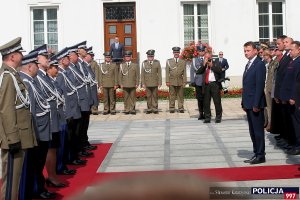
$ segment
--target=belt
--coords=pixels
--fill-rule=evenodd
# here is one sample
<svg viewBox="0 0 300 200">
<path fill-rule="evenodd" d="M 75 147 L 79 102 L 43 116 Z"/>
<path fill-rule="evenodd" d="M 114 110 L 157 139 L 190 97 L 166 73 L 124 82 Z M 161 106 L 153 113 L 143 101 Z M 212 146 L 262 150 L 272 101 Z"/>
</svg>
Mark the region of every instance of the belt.
<svg viewBox="0 0 300 200">
<path fill-rule="evenodd" d="M 216 81 L 212 81 L 207 84 L 206 83 L 204 84 L 208 85 L 212 83 L 216 83 Z"/>
</svg>

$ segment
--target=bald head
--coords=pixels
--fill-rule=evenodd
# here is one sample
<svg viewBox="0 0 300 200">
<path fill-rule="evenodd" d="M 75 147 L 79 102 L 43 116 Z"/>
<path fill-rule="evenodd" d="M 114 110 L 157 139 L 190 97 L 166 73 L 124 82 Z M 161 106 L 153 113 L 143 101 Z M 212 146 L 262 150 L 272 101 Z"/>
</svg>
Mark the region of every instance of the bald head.
<svg viewBox="0 0 300 200">
<path fill-rule="evenodd" d="M 24 65 L 20 68 L 20 72 L 21 71 L 29 75 L 34 78 L 37 74 L 38 68 L 37 64 L 35 63 L 29 63 L 25 65 Z"/>
</svg>

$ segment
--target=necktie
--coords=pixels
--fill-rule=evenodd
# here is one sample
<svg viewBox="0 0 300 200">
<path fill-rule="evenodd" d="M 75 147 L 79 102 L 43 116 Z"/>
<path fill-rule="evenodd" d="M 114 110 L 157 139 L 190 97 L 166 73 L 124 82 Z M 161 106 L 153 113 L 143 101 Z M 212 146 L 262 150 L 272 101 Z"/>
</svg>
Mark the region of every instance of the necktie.
<svg viewBox="0 0 300 200">
<path fill-rule="evenodd" d="M 175 59 L 177 65 L 178 62 L 178 58 Z"/>
<path fill-rule="evenodd" d="M 210 67 L 207 67 L 206 72 L 205 83 L 208 84 L 209 84 L 209 77 L 210 71 Z"/>
<path fill-rule="evenodd" d="M 245 72 L 247 72 L 250 66 L 251 61 L 249 60 L 245 68 Z"/>
<path fill-rule="evenodd" d="M 130 65 L 130 63 L 128 61 L 127 64 L 128 68 Z"/>
</svg>

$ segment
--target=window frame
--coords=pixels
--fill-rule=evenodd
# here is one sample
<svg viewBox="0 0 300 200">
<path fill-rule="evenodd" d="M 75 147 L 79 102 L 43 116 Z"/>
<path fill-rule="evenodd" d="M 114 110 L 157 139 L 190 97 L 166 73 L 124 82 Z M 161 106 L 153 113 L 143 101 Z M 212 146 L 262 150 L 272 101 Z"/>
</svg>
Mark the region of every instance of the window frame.
<svg viewBox="0 0 300 200">
<path fill-rule="evenodd" d="M 52 20 L 48 20 L 47 11 L 47 9 L 56 9 L 57 15 L 57 20 L 56 18 L 57 26 L 57 33 L 56 31 L 57 37 L 57 51 L 59 51 L 60 47 L 60 25 L 59 21 L 60 17 L 59 18 L 60 13 L 59 10 L 59 6 L 55 5 L 52 5 L 48 6 L 31 6 L 30 9 L 30 19 L 31 31 L 30 33 L 31 43 L 30 45 L 33 50 L 35 46 L 34 41 L 34 34 L 35 36 L 34 27 L 34 21 L 35 21 L 33 17 L 34 10 L 40 9 L 43 10 L 44 17 L 43 21 L 44 29 L 44 43 L 48 45 L 48 34 L 54 32 L 48 32 L 47 23 L 49 21 L 54 21 L 51 19 Z"/>
<path fill-rule="evenodd" d="M 266 39 L 267 38 L 260 38 L 260 27 L 264 27 L 265 26 L 260 26 L 259 21 L 259 15 L 260 17 L 259 8 L 259 3 L 268 3 L 268 10 L 269 8 L 268 16 L 269 18 L 268 23 L 269 23 L 268 27 L 269 35 L 268 35 L 270 43 L 271 42 L 278 38 L 276 38 L 274 37 L 274 33 L 273 29 L 274 27 L 278 27 L 278 25 L 273 25 L 273 14 L 279 14 L 277 13 L 273 13 L 272 7 L 273 7 L 272 3 L 277 2 L 281 2 L 282 4 L 282 31 L 284 36 L 286 33 L 286 4 L 285 0 L 258 0 L 256 1 L 257 23 L 257 35 L 258 41 L 262 41 Z"/>
<path fill-rule="evenodd" d="M 185 44 L 186 41 L 184 37 L 184 33 L 185 29 L 184 24 L 184 5 L 193 5 L 194 7 L 194 16 L 193 14 L 194 20 L 194 37 L 193 42 L 198 42 L 199 29 L 202 28 L 207 28 L 208 30 L 208 38 L 204 40 L 207 41 L 210 45 L 211 41 L 211 34 L 210 15 L 210 1 L 183 1 L 185 2 L 181 2 L 180 12 L 181 20 L 181 37 L 180 35 L 182 45 L 183 47 L 187 46 Z M 202 24 L 198 24 L 198 17 L 203 16 L 205 15 L 198 15 L 198 6 L 199 4 L 208 6 L 207 7 L 207 11 L 208 25 L 207 27 L 203 27 L 199 26 Z"/>
</svg>

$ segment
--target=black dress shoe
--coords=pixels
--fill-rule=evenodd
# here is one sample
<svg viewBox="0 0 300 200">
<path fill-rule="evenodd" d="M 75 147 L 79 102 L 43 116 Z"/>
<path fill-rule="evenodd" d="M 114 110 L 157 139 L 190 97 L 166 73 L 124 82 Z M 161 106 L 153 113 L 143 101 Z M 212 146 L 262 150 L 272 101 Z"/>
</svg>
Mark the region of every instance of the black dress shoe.
<svg viewBox="0 0 300 200">
<path fill-rule="evenodd" d="M 158 114 L 159 112 L 155 110 L 156 111 L 153 111 L 154 114 Z"/>
<path fill-rule="evenodd" d="M 266 161 L 265 157 L 256 157 L 256 158 L 250 161 L 251 166 L 253 164 L 260 164 L 266 162 Z"/>
<path fill-rule="evenodd" d="M 86 160 L 82 160 L 80 159 L 78 160 L 74 160 L 74 161 L 69 164 L 71 165 L 85 165 L 87 161 Z"/>
<path fill-rule="evenodd" d="M 210 119 L 206 119 L 202 122 L 205 123 L 210 123 L 212 121 Z"/>
<path fill-rule="evenodd" d="M 287 154 L 290 155 L 300 155 L 300 148 L 293 148 L 291 149 L 286 151 Z"/>
<path fill-rule="evenodd" d="M 247 160 L 244 160 L 244 163 L 249 163 L 256 158 L 255 154 L 253 157 Z"/>
<path fill-rule="evenodd" d="M 53 192 L 44 191 L 46 192 L 41 192 L 43 193 L 33 195 L 33 198 L 36 199 L 55 199 L 56 197 L 56 193 L 51 193 Z"/>
<path fill-rule="evenodd" d="M 175 110 L 170 110 L 170 113 L 175 113 Z"/>
<path fill-rule="evenodd" d="M 152 112 L 150 111 L 146 111 L 146 114 L 150 114 Z"/>
<path fill-rule="evenodd" d="M 202 120 L 205 119 L 203 114 L 200 114 L 198 118 L 198 120 Z"/>
<path fill-rule="evenodd" d="M 103 112 L 103 115 L 108 115 L 108 112 Z"/>
<path fill-rule="evenodd" d="M 98 115 L 98 112 L 92 112 L 93 115 Z"/>
<path fill-rule="evenodd" d="M 131 111 L 130 114 L 135 115 L 136 115 L 136 111 Z"/>
<path fill-rule="evenodd" d="M 84 149 L 89 150 L 96 150 L 97 148 L 97 146 L 93 145 L 87 145 L 89 146 L 85 146 Z"/>
<path fill-rule="evenodd" d="M 217 119 L 216 118 L 215 123 L 221 123 L 221 119 Z"/>
<path fill-rule="evenodd" d="M 124 112 L 125 115 L 128 115 L 130 113 L 128 112 Z"/>
<path fill-rule="evenodd" d="M 47 179 L 45 180 L 47 187 L 52 187 L 61 188 L 66 187 L 66 184 L 62 183 L 55 183 L 51 180 L 49 179 Z"/>
<path fill-rule="evenodd" d="M 71 170 L 66 169 L 66 170 L 61 171 L 63 172 L 57 172 L 58 175 L 72 175 L 76 174 L 77 171 L 75 170 Z"/>
<path fill-rule="evenodd" d="M 86 151 L 82 151 L 77 154 L 81 157 L 90 157 L 95 153 Z"/>
<path fill-rule="evenodd" d="M 111 115 L 116 115 L 116 112 L 111 112 Z"/>
<path fill-rule="evenodd" d="M 184 113 L 184 110 L 179 110 L 180 113 Z"/>
</svg>

